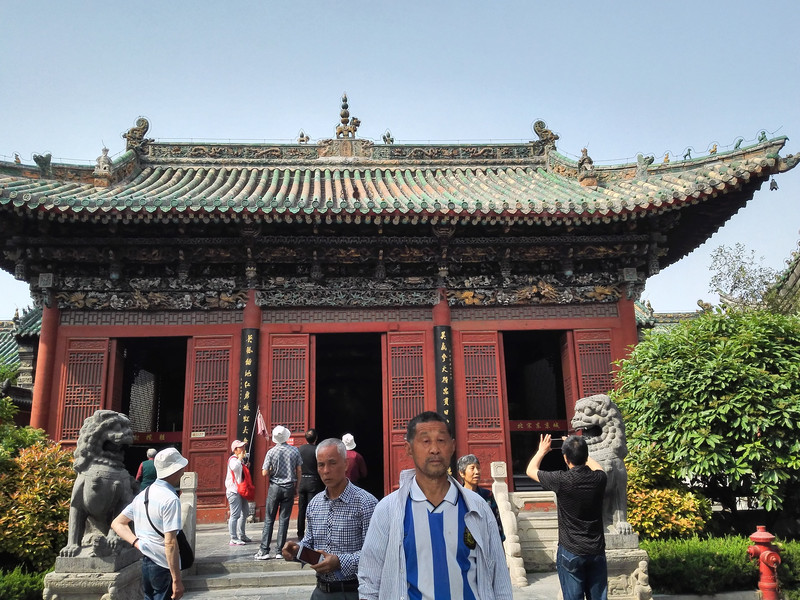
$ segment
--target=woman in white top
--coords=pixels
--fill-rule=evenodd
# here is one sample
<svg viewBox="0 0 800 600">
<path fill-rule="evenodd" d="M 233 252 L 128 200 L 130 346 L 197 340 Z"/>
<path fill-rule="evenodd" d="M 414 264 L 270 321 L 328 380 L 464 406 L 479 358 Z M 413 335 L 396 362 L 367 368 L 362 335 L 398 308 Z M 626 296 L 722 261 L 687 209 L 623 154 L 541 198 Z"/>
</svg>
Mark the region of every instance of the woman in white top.
<svg viewBox="0 0 800 600">
<path fill-rule="evenodd" d="M 242 464 L 246 458 L 245 442 L 238 440 L 234 440 L 231 445 L 233 455 L 229 458 L 226 476 L 226 496 L 230 507 L 229 530 L 231 538 L 228 545 L 234 546 L 241 545 L 253 541 L 245 535 L 245 529 L 246 521 L 249 515 L 249 503 L 238 492 L 238 484 L 243 481 L 243 473 Z"/>
</svg>

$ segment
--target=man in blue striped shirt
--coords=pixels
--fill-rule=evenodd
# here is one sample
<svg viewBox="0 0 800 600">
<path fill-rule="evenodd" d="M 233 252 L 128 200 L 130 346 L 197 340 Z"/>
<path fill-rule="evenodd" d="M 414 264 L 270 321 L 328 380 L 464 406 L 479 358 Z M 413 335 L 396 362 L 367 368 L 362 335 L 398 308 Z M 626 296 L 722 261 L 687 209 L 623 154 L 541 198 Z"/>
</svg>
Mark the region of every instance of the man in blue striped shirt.
<svg viewBox="0 0 800 600">
<path fill-rule="evenodd" d="M 401 472 L 400 488 L 379 502 L 374 512 L 362 551 L 359 569 L 359 597 L 364 600 L 443 600 L 447 599 L 508 600 L 512 599 L 512 589 L 504 552 L 494 517 L 486 502 L 478 495 L 464 488 L 447 474 L 455 448 L 455 442 L 444 418 L 437 413 L 428 411 L 416 416 L 408 424 L 405 444 L 407 454 L 412 457 L 416 469 Z"/>
<path fill-rule="evenodd" d="M 358 600 L 358 581 L 356 577 L 361 551 L 372 514 L 377 503 L 376 498 L 364 490 L 352 484 L 345 476 L 347 465 L 347 451 L 344 443 L 335 437 L 323 441 L 316 448 L 317 470 L 326 489 L 311 500 L 307 509 L 305 534 L 301 542 L 303 547 L 314 549 L 322 553 L 323 561 L 309 566 L 317 572 L 317 587 L 312 594 L 311 600 Z M 296 542 L 288 541 L 283 548 L 282 555 L 288 561 L 296 558 L 300 547 Z"/>
</svg>

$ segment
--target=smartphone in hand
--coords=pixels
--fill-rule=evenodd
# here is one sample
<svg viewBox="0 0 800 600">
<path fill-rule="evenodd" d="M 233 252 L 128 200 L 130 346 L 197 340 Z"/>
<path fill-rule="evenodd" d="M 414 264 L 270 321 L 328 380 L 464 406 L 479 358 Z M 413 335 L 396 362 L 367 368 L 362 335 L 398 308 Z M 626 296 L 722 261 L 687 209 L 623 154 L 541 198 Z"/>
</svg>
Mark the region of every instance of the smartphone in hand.
<svg viewBox="0 0 800 600">
<path fill-rule="evenodd" d="M 305 564 L 310 564 L 312 565 L 317 564 L 324 559 L 321 553 L 300 543 L 296 559 Z"/>
</svg>

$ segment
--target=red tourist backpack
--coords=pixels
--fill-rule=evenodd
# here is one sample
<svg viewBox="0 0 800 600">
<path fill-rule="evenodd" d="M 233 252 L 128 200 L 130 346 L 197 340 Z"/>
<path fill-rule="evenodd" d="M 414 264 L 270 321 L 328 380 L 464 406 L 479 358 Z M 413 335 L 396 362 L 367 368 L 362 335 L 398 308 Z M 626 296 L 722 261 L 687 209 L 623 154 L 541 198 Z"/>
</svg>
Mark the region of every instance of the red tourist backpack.
<svg viewBox="0 0 800 600">
<path fill-rule="evenodd" d="M 243 473 L 242 482 L 237 484 L 237 491 L 246 501 L 253 501 L 255 498 L 255 491 L 250 472 L 247 466 L 242 465 L 242 471 Z M 235 476 L 232 470 L 230 470 L 232 478 L 235 480 Z"/>
</svg>

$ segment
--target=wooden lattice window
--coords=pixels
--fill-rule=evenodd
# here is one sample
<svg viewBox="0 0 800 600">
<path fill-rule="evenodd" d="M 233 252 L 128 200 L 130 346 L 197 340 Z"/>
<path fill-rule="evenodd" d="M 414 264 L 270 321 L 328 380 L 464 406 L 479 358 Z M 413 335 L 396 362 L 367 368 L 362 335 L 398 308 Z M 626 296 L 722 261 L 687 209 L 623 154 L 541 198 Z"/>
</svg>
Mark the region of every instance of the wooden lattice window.
<svg viewBox="0 0 800 600">
<path fill-rule="evenodd" d="M 482 344 L 474 343 L 465 343 L 463 347 L 464 357 L 465 392 L 467 415 L 467 428 L 472 429 L 500 428 L 500 414 L 497 344 L 493 343 Z"/>
<path fill-rule="evenodd" d="M 273 339 L 272 356 L 271 402 L 271 426 L 283 425 L 293 432 L 302 432 L 305 427 L 305 415 L 308 396 L 309 345 L 308 336 L 292 336 L 292 338 L 283 337 Z M 299 345 L 284 346 L 283 343 Z"/>
<path fill-rule="evenodd" d="M 230 367 L 231 354 L 229 340 L 223 340 L 222 343 L 229 343 L 227 348 L 211 347 L 220 345 L 220 340 L 199 338 L 195 342 L 194 382 L 193 396 L 192 432 L 205 432 L 205 436 L 227 436 L 227 409 L 229 397 Z"/>
<path fill-rule="evenodd" d="M 64 407 L 62 425 L 61 440 L 76 440 L 85 419 L 102 407 L 105 384 L 109 343 L 107 339 L 73 339 L 68 343 L 63 401 Z"/>
<path fill-rule="evenodd" d="M 612 377 L 612 362 L 610 332 L 605 330 L 596 331 L 576 331 L 575 335 L 580 371 L 580 392 L 582 397 L 591 395 L 608 393 L 613 388 Z"/>
<path fill-rule="evenodd" d="M 414 343 L 398 343 L 403 341 L 400 336 L 394 336 L 393 341 L 389 348 L 391 381 L 390 382 L 390 393 L 392 405 L 392 418 L 391 429 L 396 430 L 405 429 L 409 420 L 421 412 L 424 405 L 425 388 L 424 383 L 424 360 L 421 336 L 415 336 L 418 341 Z"/>
</svg>

